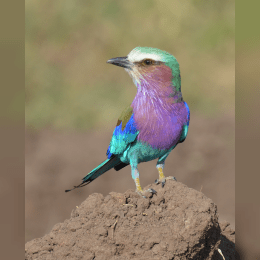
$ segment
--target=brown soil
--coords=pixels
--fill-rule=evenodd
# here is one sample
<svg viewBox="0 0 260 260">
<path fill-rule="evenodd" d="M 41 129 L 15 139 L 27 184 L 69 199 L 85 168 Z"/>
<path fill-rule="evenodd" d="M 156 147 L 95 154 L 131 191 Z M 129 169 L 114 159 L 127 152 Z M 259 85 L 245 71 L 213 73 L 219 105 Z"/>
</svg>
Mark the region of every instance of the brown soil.
<svg viewBox="0 0 260 260">
<path fill-rule="evenodd" d="M 181 183 L 168 179 L 164 188 L 155 184 L 145 187 L 154 189 L 158 192 L 154 195 L 147 193 L 148 198 L 143 198 L 132 190 L 128 190 L 124 194 L 112 192 L 105 197 L 101 194 L 95 193 L 91 195 L 78 207 L 72 211 L 70 219 L 55 225 L 50 233 L 41 238 L 32 240 L 26 244 L 26 259 L 82 259 L 86 260 L 147 259 L 156 259 L 160 260 L 173 259 L 177 260 L 186 259 L 210 259 L 219 260 L 223 259 L 217 250 L 219 247 L 226 259 L 235 259 L 234 234 L 227 222 L 219 225 L 216 205 L 201 192 L 189 188 Z"/>
</svg>

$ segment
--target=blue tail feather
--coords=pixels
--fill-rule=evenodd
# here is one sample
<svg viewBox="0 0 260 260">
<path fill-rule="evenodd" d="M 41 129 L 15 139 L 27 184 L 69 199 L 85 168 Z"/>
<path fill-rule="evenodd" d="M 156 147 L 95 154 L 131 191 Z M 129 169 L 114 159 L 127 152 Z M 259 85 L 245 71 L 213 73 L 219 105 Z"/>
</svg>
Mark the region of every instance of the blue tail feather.
<svg viewBox="0 0 260 260">
<path fill-rule="evenodd" d="M 88 184 L 94 180 L 101 175 L 117 165 L 117 164 L 121 163 L 121 160 L 117 157 L 114 155 L 112 155 L 110 159 L 108 159 L 103 162 L 90 172 L 82 179 L 82 183 L 76 186 L 74 186 L 74 188 L 69 190 L 65 190 L 65 192 L 67 192 L 73 190 L 73 189 L 82 187 Z"/>
<path fill-rule="evenodd" d="M 92 181 L 104 173 L 112 168 L 116 165 L 121 162 L 120 159 L 115 156 L 114 156 L 109 159 L 108 159 L 103 162 L 89 173 L 82 179 L 84 183 L 86 182 L 90 182 Z"/>
</svg>

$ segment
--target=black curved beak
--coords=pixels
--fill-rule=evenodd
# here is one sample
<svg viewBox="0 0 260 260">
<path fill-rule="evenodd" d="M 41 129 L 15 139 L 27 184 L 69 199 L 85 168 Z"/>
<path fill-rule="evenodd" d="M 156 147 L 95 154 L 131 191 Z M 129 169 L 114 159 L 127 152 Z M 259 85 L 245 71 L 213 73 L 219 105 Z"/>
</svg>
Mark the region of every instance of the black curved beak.
<svg viewBox="0 0 260 260">
<path fill-rule="evenodd" d="M 127 56 L 123 57 L 119 57 L 110 59 L 106 62 L 108 63 L 122 67 L 128 69 L 132 69 L 133 63 L 128 60 Z"/>
</svg>

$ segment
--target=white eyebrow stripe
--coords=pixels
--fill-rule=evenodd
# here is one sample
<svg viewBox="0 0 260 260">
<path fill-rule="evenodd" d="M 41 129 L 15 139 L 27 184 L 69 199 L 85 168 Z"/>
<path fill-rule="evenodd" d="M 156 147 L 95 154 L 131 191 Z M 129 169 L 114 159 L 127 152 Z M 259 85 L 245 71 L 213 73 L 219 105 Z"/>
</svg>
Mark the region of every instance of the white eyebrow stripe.
<svg viewBox="0 0 260 260">
<path fill-rule="evenodd" d="M 137 51 L 131 51 L 128 55 L 128 60 L 131 62 L 139 62 L 143 60 L 144 59 L 151 59 L 157 61 L 162 61 L 161 57 L 158 55 L 157 54 L 141 53 Z"/>
</svg>

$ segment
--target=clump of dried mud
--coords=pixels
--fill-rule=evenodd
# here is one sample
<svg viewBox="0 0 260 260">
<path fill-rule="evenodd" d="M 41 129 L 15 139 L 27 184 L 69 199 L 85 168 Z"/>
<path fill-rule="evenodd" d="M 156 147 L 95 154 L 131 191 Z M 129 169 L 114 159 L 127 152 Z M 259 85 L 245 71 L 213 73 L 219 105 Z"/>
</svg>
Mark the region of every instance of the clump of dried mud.
<svg viewBox="0 0 260 260">
<path fill-rule="evenodd" d="M 50 233 L 41 238 L 26 243 L 26 259 L 81 259 L 85 260 L 148 259 L 156 259 L 161 260 L 172 259 L 176 260 L 185 259 L 224 259 L 217 250 L 220 249 L 226 259 L 235 259 L 234 238 L 234 232 L 229 227 L 228 223 L 218 224 L 217 206 L 208 198 L 200 192 L 191 189 L 179 182 L 168 180 L 164 188 L 155 184 L 147 186 L 157 191 L 154 195 L 150 194 L 148 198 L 143 198 L 130 189 L 123 194 L 113 192 L 105 197 L 101 194 L 92 194 L 78 207 L 72 211 L 70 220 L 55 225 Z"/>
</svg>

